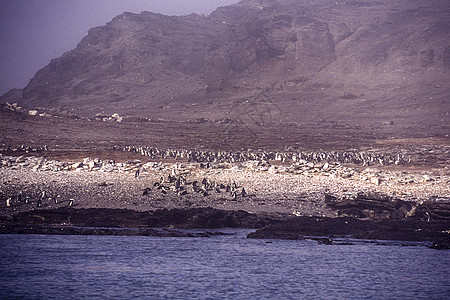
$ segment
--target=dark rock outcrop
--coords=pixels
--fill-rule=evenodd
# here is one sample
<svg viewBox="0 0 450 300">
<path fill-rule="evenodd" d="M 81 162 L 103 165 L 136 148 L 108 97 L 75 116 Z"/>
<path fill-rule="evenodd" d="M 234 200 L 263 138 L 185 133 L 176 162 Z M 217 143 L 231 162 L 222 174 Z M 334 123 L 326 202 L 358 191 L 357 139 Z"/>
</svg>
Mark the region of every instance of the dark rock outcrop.
<svg viewBox="0 0 450 300">
<path fill-rule="evenodd" d="M 210 236 L 221 232 L 209 232 L 208 229 L 232 228 L 260 228 L 256 232 L 249 234 L 248 238 L 275 239 L 289 239 L 314 238 L 323 244 L 332 244 L 332 238 L 339 237 L 349 237 L 358 239 L 420 241 L 434 242 L 432 248 L 443 249 L 450 244 L 450 236 L 448 229 L 450 225 L 449 221 L 391 220 L 372 221 L 346 217 L 336 218 L 312 217 L 281 217 L 273 218 L 252 214 L 242 211 L 225 211 L 209 208 L 161 210 L 149 212 L 138 212 L 130 210 L 100 209 L 69 209 L 64 209 L 30 211 L 0 219 L 0 233 L 7 234 L 28 234 L 87 235 L 120 235 L 143 236 L 174 236 L 195 237 Z M 198 229 L 200 232 L 184 231 L 180 229 Z"/>
<path fill-rule="evenodd" d="M 450 221 L 450 203 L 448 198 L 441 198 L 437 197 L 429 200 L 425 202 L 418 206 L 415 212 L 415 216 L 423 220 Z"/>
<path fill-rule="evenodd" d="M 373 220 L 382 220 L 386 219 L 393 220 L 403 220 L 409 218 L 424 221 L 450 221 L 450 203 L 447 198 L 438 198 L 418 203 L 401 200 L 386 195 L 358 193 L 356 196 L 345 196 L 340 198 L 327 194 L 325 196 L 325 202 L 327 206 L 337 211 L 339 215 L 343 215 L 356 218 L 367 218 Z"/>
<path fill-rule="evenodd" d="M 260 228 L 276 221 L 270 218 L 259 216 L 242 211 L 225 211 L 209 208 L 160 210 L 148 212 L 140 212 L 131 210 L 111 209 L 80 209 L 60 208 L 62 209 L 31 211 L 23 212 L 0 221 L 2 228 L 30 227 L 36 227 L 57 228 L 61 227 L 98 228 L 111 228 L 115 229 L 132 228 L 164 228 L 166 227 L 184 229 L 206 229 L 229 228 Z"/>
<path fill-rule="evenodd" d="M 328 207 L 337 210 L 340 215 L 345 215 L 358 218 L 369 218 L 373 220 L 390 219 L 405 219 L 413 208 L 413 203 L 397 199 L 385 195 L 357 193 L 356 197 L 344 197 L 340 198 L 327 194 L 325 196 L 325 201 Z"/>
<path fill-rule="evenodd" d="M 426 222 L 414 220 L 384 220 L 380 221 L 362 220 L 347 217 L 335 218 L 311 217 L 296 217 L 280 223 L 269 225 L 253 233 L 249 234 L 248 238 L 269 239 L 300 239 L 305 237 L 316 236 L 328 237 L 332 238 L 337 237 L 349 237 L 359 239 L 384 240 L 423 241 L 434 242 L 438 245 L 444 245 L 450 243 L 450 235 L 448 231 L 450 224 L 449 222 Z"/>
</svg>

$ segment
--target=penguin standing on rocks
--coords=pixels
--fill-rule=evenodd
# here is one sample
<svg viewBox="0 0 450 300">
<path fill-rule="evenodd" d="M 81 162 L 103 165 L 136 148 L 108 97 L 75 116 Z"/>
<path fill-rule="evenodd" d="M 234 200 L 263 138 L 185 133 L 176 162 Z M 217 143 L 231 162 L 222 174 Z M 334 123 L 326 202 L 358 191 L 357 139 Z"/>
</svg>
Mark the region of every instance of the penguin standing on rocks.
<svg viewBox="0 0 450 300">
<path fill-rule="evenodd" d="M 427 210 L 425 213 L 426 219 L 427 217 L 427 222 L 430 222 L 431 218 L 430 214 L 429 214 Z"/>
<path fill-rule="evenodd" d="M 183 196 L 188 194 L 186 190 L 182 189 L 178 190 L 177 189 L 176 194 L 179 196 Z"/>
<path fill-rule="evenodd" d="M 172 177 L 169 173 L 168 177 L 168 181 L 169 183 L 173 183 L 176 179 L 175 177 Z"/>
<path fill-rule="evenodd" d="M 168 192 L 165 186 L 161 186 L 161 190 L 162 194 L 167 195 L 168 193 Z"/>
<path fill-rule="evenodd" d="M 68 206 L 71 207 L 72 207 L 74 203 L 74 199 L 69 199 Z"/>
<path fill-rule="evenodd" d="M 46 192 L 43 190 L 41 193 L 40 199 L 38 199 L 37 203 L 37 207 L 42 207 L 43 203 L 43 201 L 46 197 Z"/>
<path fill-rule="evenodd" d="M 194 191 L 196 193 L 200 193 L 201 190 L 200 189 L 198 185 L 196 184 L 199 182 L 195 181 L 192 183 L 193 192 Z"/>
<path fill-rule="evenodd" d="M 9 196 L 6 200 L 6 207 L 10 207 L 11 205 L 11 199 Z"/>
</svg>

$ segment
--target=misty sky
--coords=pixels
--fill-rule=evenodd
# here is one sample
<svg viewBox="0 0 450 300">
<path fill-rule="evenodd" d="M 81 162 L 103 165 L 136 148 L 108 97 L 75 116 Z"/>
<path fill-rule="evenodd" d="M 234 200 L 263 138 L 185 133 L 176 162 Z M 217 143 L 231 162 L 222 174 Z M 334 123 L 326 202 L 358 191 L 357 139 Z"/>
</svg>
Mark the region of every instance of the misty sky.
<svg viewBox="0 0 450 300">
<path fill-rule="evenodd" d="M 39 69 L 47 65 L 51 59 L 59 57 L 65 52 L 75 48 L 77 44 L 87 33 L 90 28 L 106 24 L 114 17 L 126 11 L 136 13 L 143 11 L 150 11 L 170 15 L 183 15 L 193 13 L 209 14 L 218 7 L 237 3 L 239 0 L 0 0 L 0 96 L 12 88 L 23 88 Z"/>
</svg>

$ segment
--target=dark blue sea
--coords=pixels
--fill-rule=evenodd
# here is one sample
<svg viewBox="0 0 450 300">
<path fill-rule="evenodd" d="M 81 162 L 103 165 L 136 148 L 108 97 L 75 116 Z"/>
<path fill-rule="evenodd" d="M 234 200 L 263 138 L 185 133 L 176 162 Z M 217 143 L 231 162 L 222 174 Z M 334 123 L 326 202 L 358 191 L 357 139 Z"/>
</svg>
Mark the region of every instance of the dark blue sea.
<svg viewBox="0 0 450 300">
<path fill-rule="evenodd" d="M 120 237 L 112 236 L 58 236 L 36 235 L 0 235 L 0 299 L 450 299 L 450 252 L 430 249 L 421 244 L 395 242 L 379 243 L 357 243 L 353 245 L 320 245 L 314 240 L 291 241 L 287 240 L 257 240 L 244 238 L 249 230 L 228 231 L 232 235 L 203 238 Z"/>
</svg>

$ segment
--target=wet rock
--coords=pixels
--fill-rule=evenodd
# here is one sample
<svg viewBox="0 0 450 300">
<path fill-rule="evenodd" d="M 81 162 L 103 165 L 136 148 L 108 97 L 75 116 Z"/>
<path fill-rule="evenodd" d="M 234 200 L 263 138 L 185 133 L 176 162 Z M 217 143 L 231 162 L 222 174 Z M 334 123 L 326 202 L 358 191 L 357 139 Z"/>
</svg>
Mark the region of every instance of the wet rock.
<svg viewBox="0 0 450 300">
<path fill-rule="evenodd" d="M 422 203 L 416 208 L 414 216 L 419 219 L 429 221 L 450 221 L 450 205 L 449 198 L 431 198 L 431 199 Z"/>
<path fill-rule="evenodd" d="M 317 241 L 319 245 L 332 245 L 333 243 L 333 241 L 329 238 L 313 238 L 311 239 Z"/>
<path fill-rule="evenodd" d="M 405 219 L 416 204 L 409 202 L 393 198 L 387 195 L 358 193 L 355 195 L 345 195 L 339 198 L 329 194 L 325 194 L 325 202 L 328 207 L 336 210 L 341 215 L 345 215 L 360 218 L 369 218 L 374 220 L 389 219 Z"/>
<path fill-rule="evenodd" d="M 450 244 L 445 242 L 438 242 L 434 241 L 430 247 L 431 249 L 442 250 L 446 250 L 450 249 Z"/>
<path fill-rule="evenodd" d="M 5 226 L 57 226 L 64 224 L 72 226 L 85 227 L 120 228 L 161 228 L 170 227 L 187 229 L 192 228 L 214 229 L 221 228 L 260 228 L 274 222 L 271 218 L 256 215 L 243 211 L 226 211 L 208 208 L 160 210 L 148 212 L 139 212 L 131 210 L 109 209 L 82 209 L 60 208 L 61 209 L 32 211 L 20 213 L 7 220 L 0 220 L 0 225 Z"/>
<path fill-rule="evenodd" d="M 347 237 L 361 239 L 388 240 L 421 241 L 432 241 L 444 245 L 450 243 L 450 235 L 444 231 L 450 224 L 447 222 L 426 222 L 415 220 L 383 220 L 379 221 L 363 220 L 348 217 L 334 218 L 310 217 L 293 217 L 293 218 L 274 224 L 269 225 L 248 235 L 248 238 L 267 239 L 283 239 L 293 237 L 296 239 L 307 237 L 326 237 L 326 239 L 320 238 L 321 243 L 330 244 L 332 237 Z"/>
</svg>

